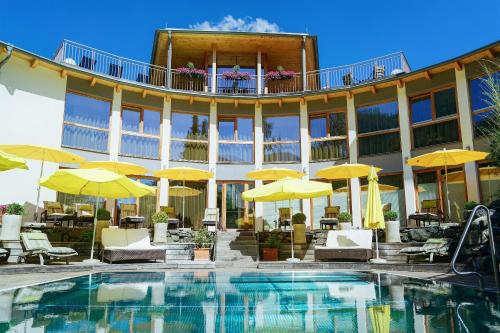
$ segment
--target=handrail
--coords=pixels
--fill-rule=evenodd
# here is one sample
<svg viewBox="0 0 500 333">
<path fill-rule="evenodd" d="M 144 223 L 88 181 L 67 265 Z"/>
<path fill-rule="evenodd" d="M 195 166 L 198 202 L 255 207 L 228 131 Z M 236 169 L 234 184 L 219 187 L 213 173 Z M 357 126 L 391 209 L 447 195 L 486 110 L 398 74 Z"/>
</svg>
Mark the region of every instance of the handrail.
<svg viewBox="0 0 500 333">
<path fill-rule="evenodd" d="M 489 208 L 483 205 L 477 205 L 473 210 L 469 217 L 456 249 L 451 262 L 451 270 L 457 275 L 465 276 L 470 275 L 474 275 L 478 277 L 481 290 L 484 289 L 484 278 L 482 274 L 476 271 L 458 271 L 456 267 L 456 262 L 468 232 L 476 215 L 479 210 L 484 210 L 486 214 L 486 218 L 488 225 L 489 235 L 490 253 L 492 262 L 495 281 L 496 286 L 497 290 L 500 290 L 500 282 L 499 277 L 498 264 L 496 258 L 496 251 L 495 242 L 492 223 Z"/>
</svg>

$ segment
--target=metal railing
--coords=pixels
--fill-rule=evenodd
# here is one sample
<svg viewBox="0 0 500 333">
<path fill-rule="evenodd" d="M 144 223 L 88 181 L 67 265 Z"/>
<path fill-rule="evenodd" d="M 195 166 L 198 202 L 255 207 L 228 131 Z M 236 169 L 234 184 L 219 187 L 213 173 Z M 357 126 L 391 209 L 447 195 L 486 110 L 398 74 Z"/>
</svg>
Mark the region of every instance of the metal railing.
<svg viewBox="0 0 500 333">
<path fill-rule="evenodd" d="M 484 217 L 487 223 L 488 230 L 491 259 L 492 263 L 496 289 L 500 290 L 499 272 L 496 254 L 495 239 L 490 213 L 490 210 L 486 206 L 482 205 L 478 205 L 473 210 L 469 217 L 454 254 L 452 258 L 451 264 L 451 268 L 454 273 L 458 275 L 466 276 L 471 275 L 475 275 L 479 280 L 480 284 L 480 288 L 483 289 L 484 285 L 484 275 L 476 271 L 461 271 L 457 270 L 456 265 L 457 260 L 473 221 L 475 221 L 477 212 L 483 210 L 485 214 Z M 483 217 L 483 215 L 480 215 L 476 217 Z"/>
<path fill-rule="evenodd" d="M 152 86 L 185 91 L 209 93 L 213 91 L 218 94 L 229 95 L 285 94 L 306 91 L 332 90 L 365 84 L 411 71 L 403 52 L 399 52 L 349 65 L 306 72 L 305 77 L 305 86 L 304 88 L 302 73 L 297 73 L 293 78 L 286 80 L 265 80 L 262 75 L 260 85 L 257 84 L 257 75 L 250 75 L 249 80 L 234 80 L 225 78 L 221 73 L 216 75 L 216 88 L 212 90 L 212 79 L 209 75 L 202 77 L 190 77 L 172 70 L 170 76 L 166 68 L 118 56 L 68 40 L 64 40 L 54 56 L 56 62 L 112 77 L 116 79 Z"/>
</svg>

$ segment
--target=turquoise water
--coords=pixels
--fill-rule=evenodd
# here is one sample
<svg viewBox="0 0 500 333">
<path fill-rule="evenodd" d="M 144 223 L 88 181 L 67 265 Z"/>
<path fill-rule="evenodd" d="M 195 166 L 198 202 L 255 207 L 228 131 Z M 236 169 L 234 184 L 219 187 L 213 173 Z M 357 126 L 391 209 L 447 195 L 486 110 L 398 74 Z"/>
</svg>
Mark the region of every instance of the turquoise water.
<svg viewBox="0 0 500 333">
<path fill-rule="evenodd" d="M 240 273 L 222 272 L 164 272 L 142 273 L 100 273 L 59 281 L 0 292 L 0 332 L 206 332 L 483 332 L 500 331 L 500 310 L 496 295 L 482 294 L 477 291 L 447 284 L 400 277 L 388 274 L 321 272 L 293 272 L 273 273 L 251 272 Z"/>
</svg>

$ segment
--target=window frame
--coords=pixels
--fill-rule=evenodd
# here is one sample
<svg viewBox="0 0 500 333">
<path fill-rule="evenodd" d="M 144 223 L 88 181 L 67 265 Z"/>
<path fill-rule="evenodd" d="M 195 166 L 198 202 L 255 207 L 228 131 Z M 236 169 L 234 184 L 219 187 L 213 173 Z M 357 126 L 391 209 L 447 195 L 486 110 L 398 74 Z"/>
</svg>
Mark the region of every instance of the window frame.
<svg viewBox="0 0 500 333">
<path fill-rule="evenodd" d="M 312 149 L 311 144 L 314 142 L 321 142 L 338 141 L 345 140 L 347 148 L 346 152 L 346 156 L 341 158 L 328 159 L 324 159 L 310 160 L 312 162 L 334 161 L 336 160 L 349 159 L 349 148 L 348 137 L 349 129 L 347 115 L 347 110 L 343 108 L 335 109 L 314 113 L 308 114 L 308 127 L 309 149 L 309 156 L 312 156 Z M 330 115 L 336 113 L 344 113 L 345 118 L 345 122 L 346 134 L 338 136 L 331 136 L 330 131 Z M 311 138 L 311 120 L 326 117 L 326 137 L 316 138 Z"/>
<path fill-rule="evenodd" d="M 77 90 L 66 89 L 64 103 L 64 108 L 63 121 L 61 129 L 61 147 L 65 147 L 67 148 L 93 152 L 104 153 L 110 153 L 110 140 L 109 138 L 111 122 L 112 110 L 112 100 L 104 97 L 82 92 Z M 88 125 L 78 123 L 65 120 L 64 117 L 65 111 L 66 113 L 67 97 L 68 93 L 77 95 L 89 98 L 95 99 L 109 103 L 109 107 L 108 116 L 109 120 L 107 129 Z M 64 125 L 69 125 L 86 129 L 97 130 L 103 132 L 107 132 L 108 134 L 107 146 L 105 151 L 98 150 L 86 148 L 69 146 L 62 143 L 64 132 Z"/>
<path fill-rule="evenodd" d="M 280 164 L 295 163 L 299 163 L 302 159 L 301 141 L 300 130 L 300 115 L 292 113 L 284 113 L 282 114 L 277 114 L 262 116 L 262 126 L 264 130 L 265 119 L 269 118 L 286 117 L 295 116 L 293 117 L 298 117 L 299 122 L 298 123 L 298 140 L 296 141 L 291 140 L 273 141 L 265 141 L 265 137 L 263 132 L 263 146 L 262 152 L 263 164 Z M 265 145 L 272 145 L 277 143 L 278 145 L 287 144 L 299 144 L 299 157 L 298 161 L 279 161 L 265 162 Z"/>
<path fill-rule="evenodd" d="M 169 147 L 169 152 L 171 152 L 171 145 L 173 141 L 177 142 L 190 143 L 206 143 L 207 147 L 207 160 L 200 160 L 172 159 L 172 155 L 173 154 L 169 153 L 169 161 L 178 162 L 187 162 L 208 164 L 209 155 L 210 147 L 210 115 L 205 113 L 194 112 L 177 110 L 171 110 L 170 117 L 170 124 L 169 143 L 168 141 Z M 176 138 L 172 136 L 173 128 L 173 118 L 172 113 L 182 114 L 187 114 L 193 116 L 197 115 L 198 116 L 207 116 L 208 120 L 209 120 L 207 128 L 207 140 L 194 139 Z"/>
<path fill-rule="evenodd" d="M 393 98 L 388 98 L 372 103 L 366 103 L 355 105 L 354 109 L 355 113 L 355 121 L 357 127 L 358 121 L 358 114 L 357 109 L 364 107 L 377 105 L 391 102 L 395 102 L 397 106 L 398 110 L 397 115 L 396 114 L 397 119 L 398 127 L 391 129 L 378 130 L 376 131 L 365 133 L 359 133 L 356 129 L 356 135 L 357 157 L 365 157 L 381 155 L 402 152 L 402 146 L 400 130 L 399 108 L 399 103 L 397 99 Z M 400 146 L 398 150 L 393 151 L 374 154 L 364 155 L 360 155 L 360 142 L 359 138 L 388 134 L 395 133 L 399 133 L 399 144 Z"/>
<path fill-rule="evenodd" d="M 470 109 L 471 115 L 471 119 L 473 131 L 474 138 L 482 136 L 477 132 L 477 130 L 474 121 L 474 117 L 475 115 L 479 115 L 483 113 L 486 113 L 494 109 L 494 106 L 491 106 L 480 109 L 474 110 L 472 108 L 472 96 L 470 87 L 473 80 L 479 79 L 483 79 L 488 75 L 486 74 L 477 74 L 467 79 L 467 88 L 469 100 Z M 492 74 L 495 75 L 500 72 L 500 71 L 497 71 Z"/>
<path fill-rule="evenodd" d="M 163 116 L 163 112 L 160 108 L 140 106 L 135 104 L 127 103 L 121 105 L 120 116 L 120 138 L 118 150 L 120 156 L 126 156 L 144 159 L 157 160 L 161 160 L 162 133 Z M 158 158 L 152 157 L 141 156 L 139 155 L 125 154 L 121 152 L 122 142 L 122 136 L 125 135 L 134 136 L 160 140 L 159 141 L 158 150 Z M 144 132 L 144 111 L 146 110 L 156 112 L 158 112 L 160 116 L 159 131 L 158 135 L 149 134 Z M 135 111 L 140 113 L 139 128 L 139 132 L 129 131 L 123 130 L 123 114 L 125 110 Z"/>
<path fill-rule="evenodd" d="M 245 115 L 240 116 L 238 115 L 224 115 L 217 117 L 217 163 L 222 164 L 254 164 L 255 158 L 255 116 Z M 238 161 L 219 161 L 219 144 L 226 144 L 235 144 L 233 145 L 242 144 L 252 144 L 252 161 L 248 162 Z M 238 136 L 238 119 L 252 119 L 252 140 L 240 140 Z M 233 140 L 219 140 L 219 122 L 223 121 L 227 122 L 232 121 L 234 128 L 233 136 Z"/>
</svg>

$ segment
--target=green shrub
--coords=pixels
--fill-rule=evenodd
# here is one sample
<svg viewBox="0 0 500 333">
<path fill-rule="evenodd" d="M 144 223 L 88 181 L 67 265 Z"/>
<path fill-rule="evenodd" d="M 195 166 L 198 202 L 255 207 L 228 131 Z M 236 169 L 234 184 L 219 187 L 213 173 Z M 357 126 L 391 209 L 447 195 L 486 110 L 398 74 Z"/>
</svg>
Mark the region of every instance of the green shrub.
<svg viewBox="0 0 500 333">
<path fill-rule="evenodd" d="M 467 210 L 473 210 L 478 204 L 477 202 L 473 201 L 468 201 L 464 203 L 464 209 Z"/>
<path fill-rule="evenodd" d="M 162 211 L 161 211 L 154 213 L 151 218 L 153 223 L 153 224 L 160 223 L 168 223 L 169 217 L 169 216 L 166 212 Z"/>
<path fill-rule="evenodd" d="M 104 208 L 99 208 L 97 212 L 97 220 L 102 221 L 109 221 L 111 218 L 111 213 L 107 210 Z"/>
<path fill-rule="evenodd" d="M 211 244 L 212 244 L 214 240 L 214 236 L 212 232 L 210 232 L 205 228 L 203 228 L 196 232 L 196 233 L 193 240 L 197 248 L 209 248 Z"/>
<path fill-rule="evenodd" d="M 12 204 L 8 204 L 6 210 L 6 214 L 13 215 L 25 215 L 25 211 L 24 207 L 21 204 L 17 203 L 10 203 Z"/>
<path fill-rule="evenodd" d="M 266 248 L 279 248 L 281 243 L 281 239 L 279 237 L 276 233 L 270 233 L 270 234 L 264 246 Z"/>
<path fill-rule="evenodd" d="M 306 215 L 300 212 L 295 214 L 292 217 L 292 223 L 295 224 L 304 224 L 306 220 Z"/>
<path fill-rule="evenodd" d="M 384 220 L 387 221 L 396 221 L 398 217 L 398 213 L 394 211 L 388 211 L 384 213 Z"/>
<path fill-rule="evenodd" d="M 80 239 L 84 242 L 91 242 L 93 238 L 93 230 L 84 230 L 80 235 Z"/>
<path fill-rule="evenodd" d="M 352 220 L 351 214 L 348 212 L 341 212 L 338 216 L 339 223 L 340 222 L 351 222 Z"/>
</svg>

